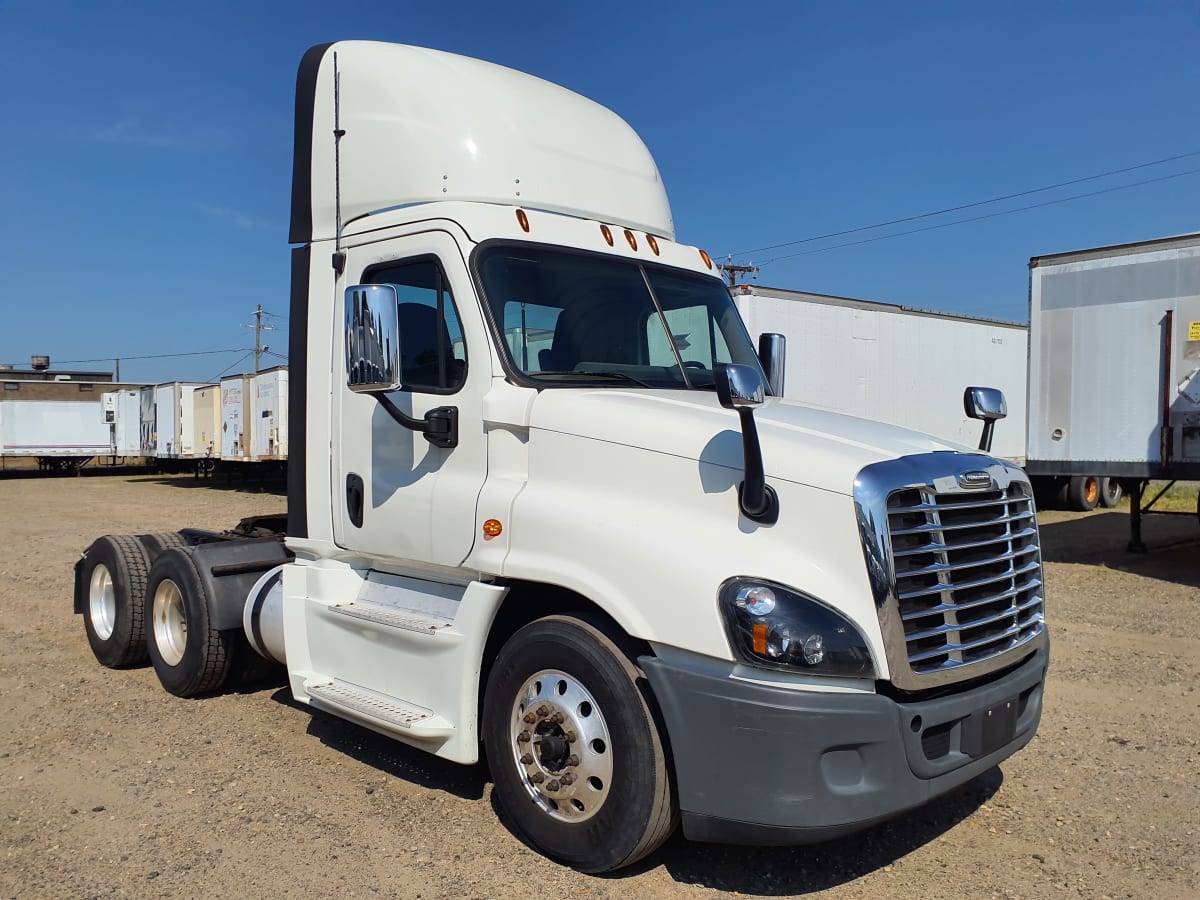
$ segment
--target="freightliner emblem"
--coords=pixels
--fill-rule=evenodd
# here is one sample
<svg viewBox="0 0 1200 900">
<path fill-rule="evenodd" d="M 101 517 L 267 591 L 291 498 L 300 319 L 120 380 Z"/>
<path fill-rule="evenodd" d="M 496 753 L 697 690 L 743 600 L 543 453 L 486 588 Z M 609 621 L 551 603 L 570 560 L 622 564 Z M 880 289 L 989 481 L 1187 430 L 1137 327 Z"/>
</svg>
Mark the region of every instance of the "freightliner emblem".
<svg viewBox="0 0 1200 900">
<path fill-rule="evenodd" d="M 993 480 L 989 473 L 985 471 L 974 471 L 958 474 L 957 480 L 960 487 L 967 490 L 978 489 L 986 489 L 994 486 Z"/>
</svg>

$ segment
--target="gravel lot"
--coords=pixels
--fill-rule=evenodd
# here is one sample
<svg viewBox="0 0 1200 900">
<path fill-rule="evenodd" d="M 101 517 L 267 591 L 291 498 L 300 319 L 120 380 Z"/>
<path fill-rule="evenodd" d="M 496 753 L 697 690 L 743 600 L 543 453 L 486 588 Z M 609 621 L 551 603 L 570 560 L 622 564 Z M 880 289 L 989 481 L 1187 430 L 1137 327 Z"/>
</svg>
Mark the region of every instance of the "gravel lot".
<svg viewBox="0 0 1200 900">
<path fill-rule="evenodd" d="M 615 877 L 591 878 L 551 864 L 518 842 L 496 818 L 484 769 L 454 766 L 293 703 L 283 683 L 191 701 L 162 692 L 151 668 L 111 671 L 95 663 L 71 603 L 72 566 L 80 551 L 97 535 L 229 526 L 242 516 L 283 510 L 282 495 L 176 479 L 103 477 L 0 480 L 0 778 L 0 892 L 5 896 L 370 896 L 421 897 L 596 896 L 683 897 L 716 895 L 870 897 L 1196 897 L 1200 891 L 1200 534 L 1195 517 L 1148 518 L 1144 532 L 1153 552 L 1140 558 L 1125 553 L 1126 519 L 1119 513 L 1041 515 L 1054 657 L 1041 731 L 1030 747 L 1005 764 L 911 816 L 820 847 L 772 850 L 687 844 L 678 837 L 642 864 Z"/>
</svg>

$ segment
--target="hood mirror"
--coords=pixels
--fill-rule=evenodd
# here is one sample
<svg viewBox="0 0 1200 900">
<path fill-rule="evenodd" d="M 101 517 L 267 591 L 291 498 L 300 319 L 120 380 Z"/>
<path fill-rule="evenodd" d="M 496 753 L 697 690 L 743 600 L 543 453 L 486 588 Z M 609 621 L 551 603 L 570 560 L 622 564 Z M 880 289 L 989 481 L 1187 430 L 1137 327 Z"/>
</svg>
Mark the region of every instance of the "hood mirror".
<svg viewBox="0 0 1200 900">
<path fill-rule="evenodd" d="M 967 416 L 984 422 L 979 449 L 986 452 L 990 452 L 995 421 L 1005 418 L 1007 414 L 1006 400 L 1002 391 L 994 388 L 972 386 L 965 389 L 964 396 L 964 409 Z"/>
<path fill-rule="evenodd" d="M 719 402 L 724 408 L 735 410 L 739 416 L 743 440 L 744 478 L 738 489 L 739 506 L 743 515 L 758 524 L 772 525 L 778 520 L 779 504 L 775 491 L 766 484 L 761 449 L 753 414 L 755 408 L 764 402 L 764 386 L 761 376 L 753 367 L 736 364 L 717 364 L 714 368 L 714 381 Z"/>
</svg>

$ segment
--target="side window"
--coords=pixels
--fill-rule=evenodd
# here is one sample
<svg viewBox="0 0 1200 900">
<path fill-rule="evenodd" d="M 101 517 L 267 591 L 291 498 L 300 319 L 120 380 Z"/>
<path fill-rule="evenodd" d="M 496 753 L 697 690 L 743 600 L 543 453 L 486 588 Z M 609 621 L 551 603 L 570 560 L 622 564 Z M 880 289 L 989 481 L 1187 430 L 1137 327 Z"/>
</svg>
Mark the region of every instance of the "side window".
<svg viewBox="0 0 1200 900">
<path fill-rule="evenodd" d="M 451 393 L 463 386 L 466 369 L 466 350 L 459 317 L 447 282 L 439 264 L 435 260 L 425 259 L 376 269 L 368 274 L 366 283 L 395 285 L 398 295 L 398 319 L 400 338 L 402 379 L 406 390 Z"/>
</svg>

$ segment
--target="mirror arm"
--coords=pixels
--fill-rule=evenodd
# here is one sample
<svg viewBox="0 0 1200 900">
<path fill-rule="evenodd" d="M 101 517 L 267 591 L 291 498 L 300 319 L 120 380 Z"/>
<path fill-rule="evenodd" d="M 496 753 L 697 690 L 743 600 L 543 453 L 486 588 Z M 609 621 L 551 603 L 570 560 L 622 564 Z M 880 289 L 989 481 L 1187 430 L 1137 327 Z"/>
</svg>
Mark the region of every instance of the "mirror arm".
<svg viewBox="0 0 1200 900">
<path fill-rule="evenodd" d="M 979 450 L 986 452 L 990 452 L 991 448 L 994 427 L 995 421 L 991 419 L 984 420 L 982 433 L 979 446 Z"/>
<path fill-rule="evenodd" d="M 427 441 L 437 447 L 446 448 L 456 447 L 458 443 L 458 407 L 439 407 L 428 411 L 422 420 L 409 416 L 394 403 L 385 392 L 370 392 L 396 422 L 408 429 L 422 433 Z"/>
<path fill-rule="evenodd" d="M 771 525 L 778 521 L 779 505 L 777 494 L 766 482 L 760 443 L 752 407 L 738 407 L 737 411 L 740 420 L 743 442 L 745 479 L 740 483 L 738 489 L 739 505 L 743 514 L 756 523 Z"/>
</svg>

